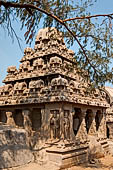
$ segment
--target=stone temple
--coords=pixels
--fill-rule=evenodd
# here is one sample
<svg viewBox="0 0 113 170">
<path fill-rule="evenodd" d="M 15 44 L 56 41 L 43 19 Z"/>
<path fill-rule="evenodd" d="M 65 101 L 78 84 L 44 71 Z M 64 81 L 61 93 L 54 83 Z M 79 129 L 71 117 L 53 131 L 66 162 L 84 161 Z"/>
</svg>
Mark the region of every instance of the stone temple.
<svg viewBox="0 0 113 170">
<path fill-rule="evenodd" d="M 3 163 L 2 167 L 8 167 L 20 165 L 28 162 L 35 158 L 37 161 L 44 162 L 50 162 L 60 168 L 70 167 L 71 166 L 86 162 L 97 153 L 94 149 L 96 144 L 101 148 L 101 154 L 108 152 L 108 147 L 106 129 L 106 110 L 109 106 L 106 91 L 95 89 L 89 92 L 88 89 L 90 83 L 84 78 L 86 74 L 84 70 L 84 77 L 79 73 L 73 51 L 66 48 L 61 32 L 59 32 L 54 28 L 46 28 L 39 31 L 36 37 L 34 49 L 30 48 L 26 48 L 24 51 L 24 55 L 20 61 L 19 70 L 14 66 L 8 67 L 6 77 L 3 81 L 4 85 L 0 89 L 0 120 L 1 124 L 6 130 L 0 129 L 1 137 L 1 141 L 6 140 L 10 142 L 5 144 L 9 146 L 8 151 L 6 150 L 5 154 L 8 160 L 6 166 L 6 161 L 4 157 L 5 166 Z M 15 161 L 11 161 L 10 155 L 7 156 L 8 152 L 15 156 Z M 15 149 L 10 147 L 9 143 L 14 143 Z M 24 162 L 20 158 L 23 153 L 25 157 Z M 0 151 L 2 156 L 5 152 Z M 20 156 L 18 159 L 18 153 Z"/>
<path fill-rule="evenodd" d="M 106 91 L 108 97 L 108 101 L 110 105 L 110 106 L 106 111 L 106 126 L 107 138 L 113 140 L 113 88 L 109 87 L 105 87 L 105 91 Z"/>
</svg>

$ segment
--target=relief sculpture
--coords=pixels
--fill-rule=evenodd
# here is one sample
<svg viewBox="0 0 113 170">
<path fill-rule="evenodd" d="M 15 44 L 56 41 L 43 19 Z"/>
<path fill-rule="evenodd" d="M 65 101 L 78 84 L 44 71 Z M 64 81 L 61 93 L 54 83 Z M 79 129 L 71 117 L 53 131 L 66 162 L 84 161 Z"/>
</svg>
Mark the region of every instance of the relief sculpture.
<svg viewBox="0 0 113 170">
<path fill-rule="evenodd" d="M 59 137 L 59 132 L 60 124 L 58 115 L 56 110 L 54 110 L 52 114 L 52 116 L 50 120 L 50 133 L 51 139 L 58 139 Z"/>
<path fill-rule="evenodd" d="M 70 123 L 69 116 L 69 112 L 70 111 L 66 110 L 64 112 L 64 122 L 63 120 L 64 128 L 64 140 L 66 140 L 70 138 Z"/>
</svg>

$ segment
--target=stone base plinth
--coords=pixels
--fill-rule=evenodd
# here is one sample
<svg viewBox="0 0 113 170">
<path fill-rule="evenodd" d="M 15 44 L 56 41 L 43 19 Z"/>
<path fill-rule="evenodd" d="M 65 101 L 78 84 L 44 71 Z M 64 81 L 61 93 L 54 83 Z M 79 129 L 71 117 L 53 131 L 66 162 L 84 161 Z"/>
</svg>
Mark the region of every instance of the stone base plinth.
<svg viewBox="0 0 113 170">
<path fill-rule="evenodd" d="M 88 146 L 87 144 L 83 146 L 66 146 L 66 147 L 62 145 L 62 148 L 54 146 L 53 146 L 50 148 L 45 151 L 47 152 L 49 161 L 54 164 L 61 169 L 62 169 L 74 166 L 75 165 L 81 164 L 87 162 L 88 162 Z"/>
<path fill-rule="evenodd" d="M 100 139 L 100 144 L 101 144 L 106 154 L 109 153 L 109 144 L 107 139 L 102 139 L 101 141 Z"/>
</svg>

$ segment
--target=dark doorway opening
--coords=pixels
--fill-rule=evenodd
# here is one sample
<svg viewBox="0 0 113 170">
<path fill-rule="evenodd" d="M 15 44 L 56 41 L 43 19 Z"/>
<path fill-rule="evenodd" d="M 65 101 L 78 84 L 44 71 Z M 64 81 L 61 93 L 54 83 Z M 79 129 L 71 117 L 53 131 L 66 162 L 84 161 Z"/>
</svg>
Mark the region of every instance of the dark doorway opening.
<svg viewBox="0 0 113 170">
<path fill-rule="evenodd" d="M 40 131 L 41 126 L 42 122 L 41 109 L 39 108 L 34 108 L 32 111 L 31 116 L 30 114 L 32 125 L 32 129 L 35 131 Z"/>
<path fill-rule="evenodd" d="M 6 123 L 7 121 L 7 117 L 5 111 L 0 111 L 0 122 Z"/>
<path fill-rule="evenodd" d="M 77 135 L 81 122 L 82 122 L 81 117 L 81 109 L 79 108 L 75 108 L 74 111 L 75 109 L 75 113 L 73 117 L 73 129 L 75 136 Z"/>
<path fill-rule="evenodd" d="M 96 127 L 96 131 L 98 131 L 101 123 L 101 121 L 103 117 L 103 116 L 100 110 L 98 110 L 95 117 Z"/>
<path fill-rule="evenodd" d="M 87 135 L 89 132 L 89 130 L 91 126 L 93 120 L 92 117 L 92 110 L 88 109 L 86 112 L 85 123 L 86 123 L 86 127 Z"/>
<path fill-rule="evenodd" d="M 108 139 L 110 137 L 109 132 L 109 128 L 110 127 L 106 126 L 107 136 Z"/>
<path fill-rule="evenodd" d="M 14 113 L 14 118 L 15 124 L 19 127 L 24 127 L 23 123 L 23 119 L 22 110 L 20 109 L 16 109 Z"/>
</svg>

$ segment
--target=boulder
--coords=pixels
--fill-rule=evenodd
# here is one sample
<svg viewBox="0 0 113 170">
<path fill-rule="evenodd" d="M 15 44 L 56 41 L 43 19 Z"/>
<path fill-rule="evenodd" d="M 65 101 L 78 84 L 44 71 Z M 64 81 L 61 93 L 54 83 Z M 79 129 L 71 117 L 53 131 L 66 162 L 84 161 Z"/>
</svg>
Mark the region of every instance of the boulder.
<svg viewBox="0 0 113 170">
<path fill-rule="evenodd" d="M 103 149 L 101 144 L 95 139 L 97 138 L 93 136 L 89 136 L 89 160 L 92 160 L 104 157 L 105 155 L 104 149 Z"/>
<path fill-rule="evenodd" d="M 13 167 L 23 165 L 28 163 L 34 160 L 33 154 L 32 153 L 28 147 L 26 143 L 26 133 L 24 129 L 11 128 L 10 126 L 2 126 L 2 129 L 0 126 L 0 169 Z"/>
</svg>

